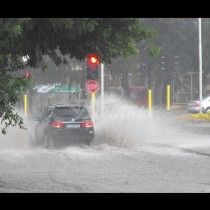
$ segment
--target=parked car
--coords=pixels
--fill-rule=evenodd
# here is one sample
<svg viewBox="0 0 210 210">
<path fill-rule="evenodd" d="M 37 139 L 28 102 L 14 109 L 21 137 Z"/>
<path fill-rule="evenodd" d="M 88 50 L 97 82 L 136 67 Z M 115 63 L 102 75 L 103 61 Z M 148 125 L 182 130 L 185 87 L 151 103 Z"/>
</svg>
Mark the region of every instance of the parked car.
<svg viewBox="0 0 210 210">
<path fill-rule="evenodd" d="M 190 101 L 188 104 L 187 108 L 189 113 L 199 113 L 200 111 L 200 100 L 192 100 L 194 101 Z M 202 100 L 202 112 L 205 113 L 210 113 L 210 95 L 207 95 L 203 97 Z"/>
<path fill-rule="evenodd" d="M 50 106 L 44 110 L 35 127 L 35 136 L 33 144 L 36 145 L 41 145 L 47 148 L 53 148 L 64 142 L 84 143 L 90 146 L 93 143 L 95 135 L 94 124 L 88 111 L 86 107 L 82 106 L 61 104 Z"/>
</svg>

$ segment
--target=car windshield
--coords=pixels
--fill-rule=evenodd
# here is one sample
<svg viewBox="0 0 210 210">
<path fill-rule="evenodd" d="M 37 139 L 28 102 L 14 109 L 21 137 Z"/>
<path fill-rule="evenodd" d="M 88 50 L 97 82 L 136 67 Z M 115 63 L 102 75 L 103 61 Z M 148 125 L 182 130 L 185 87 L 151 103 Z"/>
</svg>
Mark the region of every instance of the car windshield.
<svg viewBox="0 0 210 210">
<path fill-rule="evenodd" d="M 56 107 L 54 111 L 55 116 L 58 118 L 66 118 L 83 119 L 89 119 L 90 117 L 86 108 L 82 107 Z"/>
</svg>

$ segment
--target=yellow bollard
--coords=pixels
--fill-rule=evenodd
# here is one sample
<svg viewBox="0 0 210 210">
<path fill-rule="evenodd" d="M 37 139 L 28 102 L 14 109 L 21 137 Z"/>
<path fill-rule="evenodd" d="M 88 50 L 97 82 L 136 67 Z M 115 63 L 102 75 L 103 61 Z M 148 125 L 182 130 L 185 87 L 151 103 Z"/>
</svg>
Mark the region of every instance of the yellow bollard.
<svg viewBox="0 0 210 210">
<path fill-rule="evenodd" d="M 28 109 L 27 111 L 28 107 L 28 99 L 26 93 L 24 96 L 24 116 L 27 117 L 27 113 Z"/>
<path fill-rule="evenodd" d="M 152 92 L 150 88 L 148 91 L 148 106 L 149 114 L 151 115 L 152 101 Z"/>
<path fill-rule="evenodd" d="M 171 110 L 170 109 L 170 85 L 167 85 L 167 111 Z"/>
</svg>

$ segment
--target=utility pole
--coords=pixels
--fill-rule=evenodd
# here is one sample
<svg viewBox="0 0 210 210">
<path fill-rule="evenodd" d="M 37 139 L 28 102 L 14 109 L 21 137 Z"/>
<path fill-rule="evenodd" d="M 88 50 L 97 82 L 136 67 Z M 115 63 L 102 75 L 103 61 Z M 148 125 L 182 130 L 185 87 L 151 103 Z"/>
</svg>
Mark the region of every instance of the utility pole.
<svg viewBox="0 0 210 210">
<path fill-rule="evenodd" d="M 201 30 L 201 18 L 198 18 L 199 32 L 199 91 L 200 107 L 200 113 L 202 113 L 202 44 L 201 35 L 202 37 Z"/>
</svg>

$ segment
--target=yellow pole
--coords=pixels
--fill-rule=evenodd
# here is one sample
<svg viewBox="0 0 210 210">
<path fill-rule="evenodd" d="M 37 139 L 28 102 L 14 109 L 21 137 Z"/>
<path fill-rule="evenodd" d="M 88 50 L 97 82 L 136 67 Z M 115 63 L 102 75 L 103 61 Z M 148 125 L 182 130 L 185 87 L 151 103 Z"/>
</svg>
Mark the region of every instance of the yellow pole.
<svg viewBox="0 0 210 210">
<path fill-rule="evenodd" d="M 167 85 L 167 111 L 171 110 L 170 109 L 170 85 Z"/>
<path fill-rule="evenodd" d="M 95 107 L 95 93 L 93 92 L 91 92 L 91 105 L 92 117 L 93 119 L 92 119 L 94 122 L 94 117 Z"/>
<path fill-rule="evenodd" d="M 152 92 L 150 88 L 148 91 L 148 106 L 149 114 L 151 114 L 152 102 Z"/>
<path fill-rule="evenodd" d="M 27 117 L 27 113 L 28 103 L 28 99 L 26 93 L 24 96 L 24 116 Z"/>
</svg>

